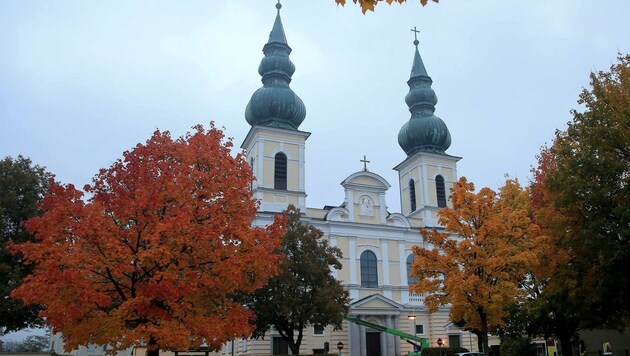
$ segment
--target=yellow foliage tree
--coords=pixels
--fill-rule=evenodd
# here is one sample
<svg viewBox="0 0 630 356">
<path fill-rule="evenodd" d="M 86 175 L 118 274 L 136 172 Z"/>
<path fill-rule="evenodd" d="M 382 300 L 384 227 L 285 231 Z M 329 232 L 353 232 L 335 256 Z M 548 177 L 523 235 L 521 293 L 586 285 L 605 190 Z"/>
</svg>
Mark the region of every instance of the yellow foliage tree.
<svg viewBox="0 0 630 356">
<path fill-rule="evenodd" d="M 352 0 L 355 4 L 359 3 L 364 14 L 368 11 L 374 11 L 375 6 L 380 2 L 384 1 L 390 5 L 395 2 L 402 4 L 407 0 Z M 334 0 L 338 4 L 344 6 L 347 0 Z M 426 6 L 429 0 L 420 0 L 421 6 Z M 432 0 L 434 2 L 438 4 L 439 0 Z"/>
<path fill-rule="evenodd" d="M 426 293 L 425 304 L 431 313 L 443 305 L 450 304 L 450 318 L 476 334 L 479 338 L 480 347 L 488 354 L 488 333 L 503 325 L 508 307 L 524 296 L 524 292 L 518 286 L 537 259 L 534 240 L 539 231 L 532 222 L 528 194 L 516 180 L 508 179 L 498 193 L 489 188 L 484 188 L 474 194 L 474 185 L 462 177 L 452 189 L 452 208 L 444 208 L 438 212 L 439 222 L 444 229 L 420 230 L 428 248 L 419 246 L 414 247 L 415 260 L 412 269 L 412 276 L 418 277 L 418 282 L 410 288 L 412 292 L 420 294 Z"/>
</svg>

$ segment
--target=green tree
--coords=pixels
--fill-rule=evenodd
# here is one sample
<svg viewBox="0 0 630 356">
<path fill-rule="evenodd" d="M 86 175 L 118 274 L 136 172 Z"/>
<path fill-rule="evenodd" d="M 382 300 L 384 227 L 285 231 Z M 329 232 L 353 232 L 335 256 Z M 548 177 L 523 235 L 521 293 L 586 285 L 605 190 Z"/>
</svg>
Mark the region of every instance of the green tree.
<svg viewBox="0 0 630 356">
<path fill-rule="evenodd" d="M 50 348 L 50 333 L 45 335 L 30 335 L 26 337 L 26 339 L 17 345 L 16 350 L 18 352 L 39 352 L 48 351 Z"/>
<path fill-rule="evenodd" d="M 579 330 L 585 327 L 601 325 L 601 318 L 590 309 L 590 305 L 599 297 L 596 288 L 595 275 L 589 272 L 592 261 L 595 257 L 594 251 L 588 248 L 579 237 L 581 229 L 577 211 L 567 209 L 559 210 L 555 204 L 558 198 L 556 193 L 548 189 L 547 181 L 550 173 L 554 172 L 557 167 L 557 161 L 551 149 L 544 148 L 538 158 L 538 167 L 533 170 L 533 180 L 530 186 L 530 199 L 533 210 L 534 220 L 539 227 L 541 233 L 537 240 L 539 257 L 539 263 L 532 266 L 529 277 L 522 285 L 528 294 L 527 300 L 516 305 L 508 318 L 509 327 L 503 330 L 505 334 L 519 336 L 525 334 L 535 337 L 556 338 L 560 341 L 563 350 L 570 350 Z"/>
<path fill-rule="evenodd" d="M 29 327 L 42 325 L 42 320 L 38 317 L 39 307 L 35 306 L 26 307 L 18 300 L 9 297 L 10 292 L 21 284 L 23 278 L 31 271 L 31 267 L 24 265 L 22 255 L 11 256 L 6 248 L 8 242 L 21 243 L 33 241 L 35 237 L 25 229 L 24 223 L 29 219 L 39 214 L 38 205 L 46 192 L 49 180 L 53 175 L 47 172 L 44 167 L 33 165 L 30 159 L 19 156 L 15 159 L 7 157 L 0 161 L 0 303 L 0 334 L 4 331 L 5 333 Z"/>
<path fill-rule="evenodd" d="M 608 72 L 591 73 L 591 88 L 582 90 L 578 103 L 584 105 L 584 111 L 575 110 L 566 130 L 557 132 L 553 145 L 542 149 L 531 187 L 531 200 L 536 223 L 541 227 L 541 262 L 532 269 L 530 278 L 525 286 L 529 293 L 528 301 L 519 306 L 510 319 L 510 325 L 525 325 L 524 329 L 530 335 L 559 338 L 563 350 L 570 350 L 579 330 L 586 328 L 621 328 L 629 314 L 630 278 L 627 272 L 630 267 L 630 56 L 621 56 Z"/>
<path fill-rule="evenodd" d="M 264 337 L 265 333 L 272 325 L 287 343 L 293 354 L 298 354 L 305 329 L 310 326 L 324 327 L 330 325 L 340 328 L 348 308 L 349 298 L 339 281 L 332 276 L 330 268 L 341 269 L 341 252 L 338 248 L 329 246 L 327 240 L 322 239 L 323 233 L 308 223 L 300 221 L 300 211 L 291 204 L 287 210 L 287 231 L 283 238 L 281 251 L 285 256 L 280 265 L 281 273 L 270 279 L 268 285 L 252 294 L 249 299 L 248 304 L 256 314 L 256 330 L 253 335 L 256 338 Z"/>
<path fill-rule="evenodd" d="M 575 110 L 566 130 L 557 132 L 554 144 L 549 150 L 555 162 L 544 182 L 545 188 L 551 192 L 553 206 L 563 215 L 572 217 L 571 225 L 565 225 L 573 234 L 564 247 L 586 255 L 587 260 L 579 266 L 583 268 L 574 272 L 584 276 L 583 280 L 590 290 L 596 292 L 597 296 L 591 299 L 582 316 L 588 326 L 613 327 L 623 327 L 625 318 L 630 315 L 630 241 L 630 55 L 619 55 L 617 63 L 611 66 L 610 71 L 591 73 L 590 88 L 582 91 L 578 103 L 584 105 L 584 111 Z"/>
<path fill-rule="evenodd" d="M 535 345 L 531 344 L 531 339 L 524 337 L 513 337 L 509 338 L 501 338 L 500 354 L 503 356 L 537 356 Z"/>
</svg>

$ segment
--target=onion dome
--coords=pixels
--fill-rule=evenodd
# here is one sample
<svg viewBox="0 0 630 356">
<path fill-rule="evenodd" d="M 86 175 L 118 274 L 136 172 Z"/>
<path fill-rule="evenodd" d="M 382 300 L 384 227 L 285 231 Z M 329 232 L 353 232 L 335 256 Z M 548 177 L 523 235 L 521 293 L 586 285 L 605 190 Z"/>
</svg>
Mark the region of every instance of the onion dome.
<svg viewBox="0 0 630 356">
<path fill-rule="evenodd" d="M 411 113 L 411 119 L 399 130 L 398 139 L 399 144 L 408 156 L 410 156 L 418 152 L 425 152 L 441 154 L 445 154 L 451 143 L 451 139 L 449 131 L 443 120 L 434 115 L 437 97 L 431 86 L 432 80 L 428 75 L 421 58 L 418 49 L 418 39 L 414 40 L 415 52 L 410 78 L 407 83 L 410 89 L 405 99 Z"/>
<path fill-rule="evenodd" d="M 259 66 L 258 71 L 262 78 L 263 86 L 254 92 L 246 108 L 245 117 L 248 123 L 253 126 L 258 125 L 296 130 L 305 118 L 306 110 L 302 100 L 288 87 L 296 67 L 289 58 L 291 50 L 287 42 L 280 16 L 280 10 L 282 6 L 279 2 L 275 5 L 278 11 L 268 42 L 263 48 L 264 57 Z"/>
</svg>

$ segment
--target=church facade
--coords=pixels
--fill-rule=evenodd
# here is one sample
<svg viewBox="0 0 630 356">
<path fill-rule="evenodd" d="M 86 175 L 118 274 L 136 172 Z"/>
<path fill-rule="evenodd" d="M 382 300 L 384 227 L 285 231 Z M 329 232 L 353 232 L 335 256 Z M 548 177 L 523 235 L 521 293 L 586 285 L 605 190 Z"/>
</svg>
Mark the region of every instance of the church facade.
<svg viewBox="0 0 630 356">
<path fill-rule="evenodd" d="M 419 232 L 420 227 L 439 228 L 436 211 L 449 205 L 447 193 L 457 179 L 457 163 L 461 158 L 445 153 L 452 141 L 444 120 L 434 115 L 437 98 L 419 52 L 416 40 L 408 93 L 405 99 L 411 113 L 410 119 L 399 131 L 398 142 L 408 157 L 393 167 L 398 173 L 400 191 L 390 191 L 391 185 L 378 174 L 368 170 L 367 165 L 361 170 L 340 178 L 345 193 L 337 204 L 318 208 L 308 207 L 306 203 L 305 177 L 307 141 L 311 133 L 298 130 L 306 115 L 305 105 L 289 86 L 295 67 L 289 57 L 291 52 L 280 17 L 281 4 L 277 4 L 278 12 L 258 70 L 264 85 L 254 92 L 246 108 L 245 117 L 251 127 L 241 146 L 256 177 L 251 189 L 261 204 L 253 225 L 264 226 L 270 224 L 274 215 L 285 210 L 290 203 L 301 209 L 303 220 L 320 229 L 331 245 L 339 248 L 343 254 L 341 270 L 332 270 L 333 274 L 349 292 L 352 301 L 349 312 L 352 317 L 427 339 L 430 347 L 438 347 L 437 340 L 441 338 L 444 347 L 464 347 L 472 351 L 477 350 L 477 338 L 449 322 L 448 308 L 444 307 L 434 313 L 428 313 L 423 302 L 423 296 L 411 293 L 408 287 L 415 282 L 409 273 L 413 261 L 412 246 L 425 244 Z M 341 330 L 312 326 L 305 332 L 300 351 L 304 354 L 323 353 L 327 344 L 331 353 L 352 356 L 398 356 L 413 351 L 413 347 L 399 337 L 345 321 Z M 236 340 L 225 345 L 221 350 L 213 352 L 175 352 L 174 356 L 245 355 L 286 355 L 290 352 L 285 342 L 273 330 L 262 340 Z M 91 345 L 71 352 L 73 356 L 100 356 L 105 354 L 106 347 Z M 386 194 L 398 194 L 401 204 L 401 212 L 390 212 L 386 204 Z M 62 335 L 53 335 L 52 350 L 64 354 Z M 144 355 L 144 348 L 122 351 L 118 355 Z"/>
<path fill-rule="evenodd" d="M 447 193 L 458 178 L 456 165 L 460 158 L 446 153 L 451 141 L 447 125 L 434 114 L 437 98 L 418 50 L 418 40 L 414 41 L 415 50 L 409 84 L 410 89 L 405 99 L 412 117 L 399 131 L 398 142 L 408 157 L 393 168 L 399 173 L 399 192 L 390 192 L 390 184 L 378 174 L 370 171 L 365 164 L 363 170 L 352 172 L 341 182 L 345 192 L 340 204 L 317 208 L 307 207 L 305 185 L 305 154 L 310 133 L 298 130 L 306 115 L 305 105 L 289 86 L 295 67 L 289 58 L 291 51 L 282 25 L 278 3 L 278 13 L 267 43 L 263 48 L 264 55 L 258 70 L 264 85 L 254 92 L 246 108 L 245 119 L 252 127 L 241 145 L 257 179 L 252 188 L 261 208 L 253 224 L 263 226 L 272 222 L 273 216 L 293 204 L 303 212 L 303 220 L 322 230 L 331 245 L 341 248 L 343 269 L 331 271 L 349 292 L 352 300 L 349 315 L 353 317 L 428 339 L 430 345 L 436 347 L 438 337 L 446 346 L 476 349 L 476 337 L 449 323 L 447 307 L 431 314 L 426 311 L 422 296 L 409 292 L 409 285 L 415 281 L 408 275 L 413 261 L 412 246 L 424 244 L 418 227 L 438 227 L 437 211 L 448 204 Z M 341 355 L 364 356 L 404 355 L 412 350 L 412 346 L 398 337 L 345 321 L 342 331 L 313 327 L 305 332 L 301 353 L 309 354 L 323 352 L 325 343 L 329 344 L 331 353 L 337 353 L 337 343 L 343 343 Z M 242 340 L 227 344 L 219 353 L 223 355 L 254 355 L 289 354 L 286 345 L 273 331 L 263 340 Z M 402 212 L 390 212 L 386 204 L 386 194 L 399 194 Z"/>
</svg>

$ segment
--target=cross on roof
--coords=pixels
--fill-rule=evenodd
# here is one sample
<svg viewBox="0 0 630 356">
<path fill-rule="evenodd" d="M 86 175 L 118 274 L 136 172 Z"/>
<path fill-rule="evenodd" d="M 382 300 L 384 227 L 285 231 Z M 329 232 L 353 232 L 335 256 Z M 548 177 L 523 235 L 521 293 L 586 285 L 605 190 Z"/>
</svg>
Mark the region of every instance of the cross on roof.
<svg viewBox="0 0 630 356">
<path fill-rule="evenodd" d="M 363 160 L 361 160 L 359 161 L 364 163 L 364 167 L 363 171 L 368 171 L 367 167 L 367 163 L 370 163 L 370 161 L 366 159 L 366 157 L 364 154 Z"/>
<path fill-rule="evenodd" d="M 419 42 L 417 39 L 417 35 L 420 31 L 416 29 L 416 26 L 414 26 L 414 28 L 410 30 L 413 32 L 414 32 L 414 37 L 415 39 L 413 43 L 417 46 Z"/>
</svg>

